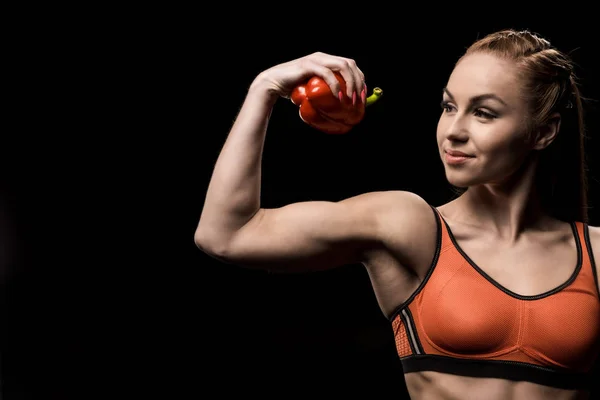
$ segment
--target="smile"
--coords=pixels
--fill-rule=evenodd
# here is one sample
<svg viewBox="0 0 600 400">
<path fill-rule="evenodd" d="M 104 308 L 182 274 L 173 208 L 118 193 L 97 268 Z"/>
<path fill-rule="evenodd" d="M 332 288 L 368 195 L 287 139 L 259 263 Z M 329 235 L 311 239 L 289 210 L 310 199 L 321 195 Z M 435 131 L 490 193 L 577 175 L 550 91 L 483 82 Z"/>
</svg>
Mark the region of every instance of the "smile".
<svg viewBox="0 0 600 400">
<path fill-rule="evenodd" d="M 462 164 L 474 158 L 474 156 L 471 156 L 461 152 L 453 151 L 445 151 L 444 155 L 445 161 L 447 164 L 451 165 L 455 165 Z"/>
</svg>

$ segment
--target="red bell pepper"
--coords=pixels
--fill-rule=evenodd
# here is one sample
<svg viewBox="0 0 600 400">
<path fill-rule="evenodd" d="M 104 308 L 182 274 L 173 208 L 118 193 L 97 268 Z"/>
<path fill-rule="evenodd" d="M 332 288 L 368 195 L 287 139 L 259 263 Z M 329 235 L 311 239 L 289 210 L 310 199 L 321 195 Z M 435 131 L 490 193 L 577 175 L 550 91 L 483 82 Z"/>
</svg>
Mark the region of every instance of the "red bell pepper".
<svg viewBox="0 0 600 400">
<path fill-rule="evenodd" d="M 299 114 L 301 119 L 310 126 L 326 133 L 331 134 L 344 134 L 348 132 L 356 125 L 363 120 L 366 106 L 375 102 L 383 93 L 380 88 L 375 88 L 371 96 L 367 98 L 366 103 L 362 103 L 358 98 L 353 106 L 352 100 L 345 95 L 346 91 L 345 81 L 340 74 L 336 72 L 335 75 L 340 84 L 343 95 L 341 101 L 337 95 L 333 95 L 327 83 L 321 78 L 316 76 L 310 79 L 304 84 L 298 86 L 292 91 L 291 100 L 295 105 L 299 106 Z M 361 95 L 357 92 L 357 97 Z"/>
</svg>

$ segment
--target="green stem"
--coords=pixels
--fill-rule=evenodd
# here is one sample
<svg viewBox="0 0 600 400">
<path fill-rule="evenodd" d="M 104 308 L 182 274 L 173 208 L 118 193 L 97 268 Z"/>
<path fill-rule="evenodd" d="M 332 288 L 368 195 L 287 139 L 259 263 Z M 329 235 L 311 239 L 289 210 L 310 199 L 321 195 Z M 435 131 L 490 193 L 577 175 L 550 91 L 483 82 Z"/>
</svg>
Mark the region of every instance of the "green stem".
<svg viewBox="0 0 600 400">
<path fill-rule="evenodd" d="M 381 88 L 377 87 L 376 86 L 373 90 L 372 94 L 366 99 L 366 106 L 368 106 L 374 103 L 382 96 L 383 92 Z"/>
</svg>

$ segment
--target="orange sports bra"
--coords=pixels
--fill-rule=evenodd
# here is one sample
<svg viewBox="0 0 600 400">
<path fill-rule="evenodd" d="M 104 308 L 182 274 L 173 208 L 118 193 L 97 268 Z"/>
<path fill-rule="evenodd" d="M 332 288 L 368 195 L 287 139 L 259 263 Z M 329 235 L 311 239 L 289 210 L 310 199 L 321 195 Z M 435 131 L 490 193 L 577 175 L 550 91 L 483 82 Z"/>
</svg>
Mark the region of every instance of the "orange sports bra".
<svg viewBox="0 0 600 400">
<path fill-rule="evenodd" d="M 438 244 L 432 264 L 424 280 L 410 298 L 396 310 L 390 318 L 394 332 L 396 348 L 405 373 L 420 371 L 433 371 L 473 377 L 487 377 L 538 383 L 543 385 L 567 389 L 584 389 L 589 387 L 592 370 L 600 352 L 600 297 L 587 224 L 577 222 L 571 223 L 578 250 L 577 265 L 571 277 L 562 285 L 545 293 L 533 296 L 518 295 L 503 287 L 484 272 L 465 254 L 455 240 L 449 227 L 439 212 L 433 208 L 438 228 Z"/>
</svg>

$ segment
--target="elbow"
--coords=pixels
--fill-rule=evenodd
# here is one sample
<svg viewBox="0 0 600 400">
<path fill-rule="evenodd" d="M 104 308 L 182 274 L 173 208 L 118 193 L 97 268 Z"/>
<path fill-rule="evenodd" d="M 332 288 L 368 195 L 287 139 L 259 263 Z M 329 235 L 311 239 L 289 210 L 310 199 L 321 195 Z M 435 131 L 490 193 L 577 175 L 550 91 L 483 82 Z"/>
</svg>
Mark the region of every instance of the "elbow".
<svg viewBox="0 0 600 400">
<path fill-rule="evenodd" d="M 199 250 L 212 257 L 224 261 L 228 259 L 230 252 L 230 247 L 229 240 L 218 238 L 213 234 L 211 234 L 205 230 L 198 228 L 194 234 L 194 243 Z"/>
</svg>

